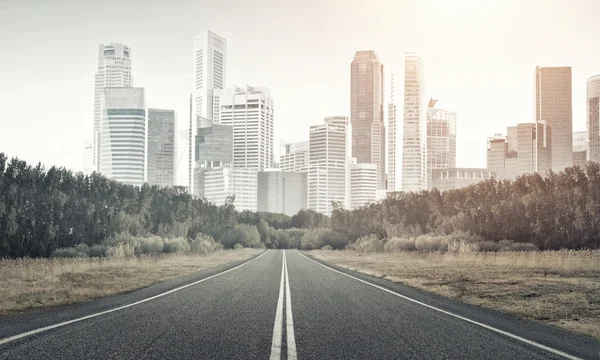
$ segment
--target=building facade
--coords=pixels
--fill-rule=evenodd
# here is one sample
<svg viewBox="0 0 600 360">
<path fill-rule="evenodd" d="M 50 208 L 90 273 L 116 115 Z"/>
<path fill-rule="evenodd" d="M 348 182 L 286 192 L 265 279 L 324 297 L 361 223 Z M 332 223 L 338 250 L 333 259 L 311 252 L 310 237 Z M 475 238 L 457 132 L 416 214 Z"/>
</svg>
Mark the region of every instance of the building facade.
<svg viewBox="0 0 600 360">
<path fill-rule="evenodd" d="M 343 116 L 325 118 L 324 124 L 310 126 L 309 153 L 308 192 L 308 208 L 327 215 L 333 210 L 332 201 L 346 204 L 347 158 L 347 138 L 348 118 Z"/>
<path fill-rule="evenodd" d="M 358 163 L 373 163 L 378 165 L 378 189 L 385 189 L 385 148 L 384 103 L 384 94 L 383 85 L 384 69 L 375 51 L 357 51 L 351 65 L 351 114 L 352 136 L 352 157 L 356 158 Z"/>
<path fill-rule="evenodd" d="M 429 188 L 432 188 L 432 171 L 437 169 L 456 168 L 456 113 L 435 107 L 437 100 L 431 99 L 428 106 L 427 113 L 427 125 L 426 129 L 427 133 L 427 183 Z"/>
<path fill-rule="evenodd" d="M 214 120 L 214 96 L 213 91 L 216 89 L 224 89 L 226 85 L 226 74 L 227 44 L 226 39 L 208 30 L 194 37 L 195 78 L 195 113 L 197 117 L 210 120 Z"/>
<path fill-rule="evenodd" d="M 309 141 L 304 141 L 295 143 L 286 144 L 280 156 L 280 160 L 279 165 L 280 169 L 285 172 L 307 172 L 309 165 Z"/>
<path fill-rule="evenodd" d="M 587 131 L 579 131 L 577 132 L 573 132 L 573 165 L 576 165 L 582 168 L 585 168 L 587 161 L 587 146 L 588 136 Z"/>
<path fill-rule="evenodd" d="M 104 112 L 100 147 L 101 151 L 100 161 L 102 174 L 109 178 L 125 183 L 140 186 L 144 183 L 145 165 L 146 117 L 143 88 L 123 87 L 104 88 L 104 94 L 102 107 Z"/>
<path fill-rule="evenodd" d="M 307 208 L 307 196 L 306 192 L 307 184 L 307 172 L 266 171 L 258 173 L 258 212 L 281 213 L 291 216 L 297 213 L 299 210 Z"/>
<path fill-rule="evenodd" d="M 571 165 L 573 161 L 572 152 L 572 82 L 571 67 L 542 67 L 536 66 L 536 121 L 544 121 L 553 130 L 552 143 L 552 168 L 556 173 Z"/>
<path fill-rule="evenodd" d="M 93 140 L 92 139 L 93 157 L 93 169 L 100 172 L 100 146 L 101 142 L 102 126 L 104 114 L 103 106 L 104 100 L 104 89 L 108 87 L 129 87 L 133 86 L 133 81 L 131 73 L 131 48 L 127 45 L 119 43 L 112 43 L 108 44 L 100 44 L 98 47 L 98 67 L 95 76 L 94 105 Z"/>
<path fill-rule="evenodd" d="M 274 103 L 270 95 L 270 89 L 263 87 L 254 87 L 248 86 L 241 88 L 237 87 L 225 90 L 215 90 L 215 109 L 218 101 L 220 110 L 214 112 L 214 118 L 216 123 L 233 126 L 233 168 L 246 168 L 261 171 L 271 167 L 273 161 L 274 139 Z"/>
<path fill-rule="evenodd" d="M 156 185 L 162 187 L 171 186 L 175 185 L 176 158 L 175 145 L 175 110 L 170 110 L 148 108 L 148 130 L 147 153 L 147 182 L 151 185 Z"/>
<path fill-rule="evenodd" d="M 377 201 L 377 168 L 376 164 L 357 163 L 349 165 L 350 209 L 356 209 L 374 202 Z"/>
<path fill-rule="evenodd" d="M 488 169 L 474 168 L 446 168 L 442 169 L 436 169 L 432 170 L 432 188 L 442 191 L 457 189 L 469 186 L 488 179 L 496 178 L 496 173 Z"/>
<path fill-rule="evenodd" d="M 206 119 L 198 120 L 198 125 L 197 134 L 195 138 L 194 157 L 196 160 L 194 170 L 194 195 L 201 197 L 205 197 L 205 173 L 212 169 L 231 168 L 233 160 L 233 127 L 230 125 L 218 124 Z"/>
<path fill-rule="evenodd" d="M 403 136 L 402 177 L 402 191 L 407 192 L 418 192 L 427 189 L 427 165 L 426 110 L 424 80 L 424 68 L 421 59 L 414 53 L 406 53 L 405 68 L 404 107 Z"/>
<path fill-rule="evenodd" d="M 216 168 L 212 169 L 207 169 L 203 171 L 204 192 L 203 197 L 217 205 L 224 205 L 228 197 L 235 196 L 234 205 L 237 211 L 257 211 L 257 190 L 258 184 L 257 171 L 252 169 Z"/>
<path fill-rule="evenodd" d="M 387 190 L 392 191 L 399 191 L 398 173 L 397 158 L 398 151 L 397 140 L 397 106 L 394 100 L 394 78 L 392 74 L 391 82 L 390 101 L 388 105 L 388 158 L 387 181 Z"/>
<path fill-rule="evenodd" d="M 96 170 L 93 165 L 93 143 L 88 141 L 84 142 L 84 169 L 83 174 L 88 175 L 92 173 Z"/>
<path fill-rule="evenodd" d="M 587 137 L 587 160 L 593 162 L 600 163 L 600 74 L 589 78 L 587 81 L 586 102 L 586 115 Z"/>
</svg>

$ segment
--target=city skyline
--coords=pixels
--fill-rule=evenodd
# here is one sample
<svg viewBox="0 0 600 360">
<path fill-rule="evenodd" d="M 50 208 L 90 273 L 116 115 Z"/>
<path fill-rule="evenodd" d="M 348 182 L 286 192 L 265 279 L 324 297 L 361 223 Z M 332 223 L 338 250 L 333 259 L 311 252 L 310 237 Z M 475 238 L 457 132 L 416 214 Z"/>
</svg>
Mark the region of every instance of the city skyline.
<svg viewBox="0 0 600 360">
<path fill-rule="evenodd" d="M 480 15 L 476 20 L 433 1 L 418 5 L 399 2 L 390 5 L 390 10 L 402 9 L 411 14 L 423 14 L 430 9 L 432 18 L 462 19 L 465 24 L 453 24 L 444 34 L 439 30 L 427 30 L 421 35 L 410 37 L 411 31 L 403 35 L 390 19 L 383 18 L 381 26 L 398 37 L 396 41 L 372 31 L 363 35 L 351 34 L 338 44 L 330 41 L 340 33 L 334 29 L 324 29 L 324 38 L 314 45 L 329 57 L 326 63 L 310 61 L 302 54 L 291 56 L 276 46 L 260 54 L 244 41 L 268 29 L 261 25 L 245 33 L 239 29 L 242 11 L 211 19 L 203 14 L 198 22 L 189 20 L 200 10 L 196 7 L 180 3 L 167 15 L 171 26 L 176 15 L 182 17 L 181 24 L 172 30 L 162 25 L 143 33 L 136 31 L 133 23 L 91 30 L 84 27 L 78 34 L 64 32 L 82 23 L 73 19 L 63 28 L 50 26 L 50 32 L 65 40 L 55 44 L 57 52 L 70 55 L 48 57 L 43 64 L 34 57 L 27 56 L 29 49 L 17 45 L 23 42 L 35 49 L 40 40 L 31 37 L 39 26 L 35 21 L 20 25 L 29 28 L 10 39 L 0 35 L 0 42 L 6 48 L 17 49 L 0 60 L 0 64 L 16 70 L 6 75 L 7 80 L 1 88 L 12 121 L 0 141 L 6 154 L 49 165 L 64 165 L 75 170 L 83 170 L 83 141 L 90 141 L 92 112 L 90 101 L 93 91 L 93 63 L 98 44 L 114 41 L 128 44 L 134 53 L 132 69 L 135 85 L 147 89 L 146 103 L 151 106 L 172 109 L 181 114 L 187 114 L 187 95 L 193 83 L 192 47 L 194 37 L 205 29 L 211 29 L 228 40 L 231 49 L 228 61 L 228 85 L 235 83 L 265 84 L 272 89 L 278 104 L 275 139 L 284 138 L 292 142 L 308 139 L 307 126 L 318 123 L 326 113 L 350 114 L 347 60 L 358 49 L 375 49 L 388 69 L 402 69 L 401 54 L 415 49 L 427 64 L 427 87 L 443 100 L 442 106 L 456 111 L 460 118 L 457 146 L 457 166 L 485 166 L 485 138 L 512 123 L 530 122 L 534 118 L 532 69 L 536 66 L 573 66 L 573 131 L 585 130 L 585 81 L 600 72 L 594 64 L 600 61 L 600 53 L 592 49 L 583 53 L 578 47 L 590 31 L 573 33 L 569 25 L 582 23 L 599 5 L 588 1 L 586 6 L 569 8 L 567 2 L 556 2 L 557 6 L 544 8 L 529 3 L 523 6 L 522 17 L 512 18 L 514 27 L 503 32 L 503 22 L 517 2 L 492 3 L 462 10 Z M 490 44 L 517 38 L 518 29 L 525 28 L 525 18 L 535 10 L 548 15 L 528 39 L 515 40 L 508 49 L 507 54 L 519 54 L 518 58 L 492 51 L 490 56 L 473 51 L 469 41 L 487 34 L 460 33 L 470 24 L 488 21 L 492 30 Z M 48 7 L 40 3 L 21 4 L 6 2 L 0 5 L 3 26 L 15 26 L 24 10 L 65 11 L 63 6 Z M 59 144 L 43 152 L 20 144 L 18 138 L 33 126 L 46 136 L 50 134 Z M 170 58 L 152 56 L 149 39 L 164 40 Z M 292 5 L 290 9 L 274 6 L 266 15 L 309 16 Z M 45 71 L 33 80 L 23 76 L 19 67 L 10 65 L 18 60 L 21 64 Z M 481 78 L 482 68 L 469 65 L 478 62 L 490 66 L 511 61 L 511 66 L 486 73 L 485 81 Z M 436 61 L 435 54 L 452 46 L 462 55 L 456 59 L 444 58 Z M 53 77 L 60 76 L 59 91 L 44 97 L 39 92 L 48 92 L 45 84 L 54 84 Z M 178 184 L 187 184 L 186 161 L 181 161 L 178 170 Z M 30 96 L 39 96 L 40 109 L 30 109 L 22 104 Z M 93 6 L 89 10 L 70 4 L 66 12 L 71 13 L 98 10 L 90 19 L 103 13 Z M 480 121 L 481 109 L 494 105 L 497 111 Z M 551 29 L 549 20 L 563 14 L 565 22 Z M 334 10 L 333 3 L 314 5 L 325 14 Z M 566 34 L 553 40 L 553 44 L 536 41 L 561 32 Z M 297 92 L 298 87 L 311 84 L 315 90 L 309 93 Z M 308 47 L 310 36 L 299 40 L 295 47 Z M 145 14 L 157 13 L 163 8 L 159 5 L 144 10 Z M 67 116 L 54 117 L 64 108 L 72 108 Z M 276 44 L 289 32 L 271 37 Z M 187 127 L 181 116 L 177 125 L 179 130 Z M 313 104 L 309 109 L 299 109 L 304 101 Z M 498 101 L 514 105 L 506 108 L 497 107 Z M 178 138 L 178 158 L 184 148 Z M 359 16 L 356 11 L 345 15 L 350 19 Z M 50 109 L 50 115 L 41 116 L 41 109 Z M 33 141 L 41 141 L 37 132 L 31 136 Z M 468 75 L 467 81 L 455 81 L 458 77 Z M 228 4 L 209 5 L 207 9 L 217 8 Z M 40 51 L 47 51 L 47 45 L 41 44 Z M 303 70 L 294 75 L 290 68 Z M 553 51 L 552 46 L 562 48 L 560 52 Z M 55 21 L 46 17 L 46 25 Z M 120 15 L 109 21 L 119 22 Z M 401 27 L 411 28 L 409 21 Z M 535 41 L 535 49 L 527 48 Z M 290 31 L 299 31 L 296 24 Z M 505 80 L 507 71 L 513 75 Z M 386 76 L 384 88 L 390 83 Z M 396 75 L 397 84 L 403 80 Z"/>
</svg>

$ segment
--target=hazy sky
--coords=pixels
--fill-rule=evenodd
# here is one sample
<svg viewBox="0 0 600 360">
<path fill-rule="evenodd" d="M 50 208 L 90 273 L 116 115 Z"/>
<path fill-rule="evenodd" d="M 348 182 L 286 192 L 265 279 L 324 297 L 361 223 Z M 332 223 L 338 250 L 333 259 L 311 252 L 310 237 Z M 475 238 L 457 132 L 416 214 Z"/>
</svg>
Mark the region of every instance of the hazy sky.
<svg viewBox="0 0 600 360">
<path fill-rule="evenodd" d="M 573 130 L 585 130 L 585 90 L 587 77 L 600 73 L 600 0 L 437 0 L 258 0 L 162 1 L 0 0 L 0 151 L 33 162 L 41 161 L 47 165 L 63 165 L 76 170 L 83 169 L 83 143 L 92 139 L 94 75 L 97 69 L 97 47 L 99 43 L 122 42 L 132 46 L 132 70 L 135 86 L 146 88 L 146 107 L 176 109 L 179 130 L 186 128 L 188 121 L 188 95 L 193 86 L 193 38 L 196 33 L 209 29 L 226 38 L 228 43 L 227 85 L 263 85 L 271 88 L 275 103 L 276 137 L 292 141 L 307 140 L 309 125 L 319 123 L 328 115 L 350 115 L 350 64 L 356 50 L 375 49 L 386 67 L 386 103 L 389 98 L 389 75 L 394 71 L 398 106 L 402 108 L 404 52 L 417 51 L 425 63 L 427 95 L 440 99 L 438 106 L 456 111 L 458 124 L 457 166 L 485 167 L 486 138 L 497 132 L 505 133 L 506 126 L 534 120 L 534 66 L 573 66 Z M 178 183 L 186 184 L 186 160 L 184 155 L 178 175 Z M 183 150 L 183 142 L 178 144 L 180 155 Z"/>
</svg>

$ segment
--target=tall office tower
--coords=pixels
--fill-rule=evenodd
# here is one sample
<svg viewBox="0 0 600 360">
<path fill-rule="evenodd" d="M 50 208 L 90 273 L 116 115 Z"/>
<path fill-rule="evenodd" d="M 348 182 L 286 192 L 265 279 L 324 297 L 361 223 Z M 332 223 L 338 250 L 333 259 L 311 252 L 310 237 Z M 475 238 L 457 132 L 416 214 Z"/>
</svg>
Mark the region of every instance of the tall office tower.
<svg viewBox="0 0 600 360">
<path fill-rule="evenodd" d="M 104 88 L 103 102 L 102 106 L 104 114 L 103 118 L 101 140 L 100 172 L 107 177 L 126 183 L 140 186 L 144 183 L 145 165 L 146 119 L 143 88 L 123 87 Z"/>
<path fill-rule="evenodd" d="M 333 210 L 332 201 L 346 203 L 346 198 L 347 136 L 348 118 L 343 116 L 326 117 L 323 124 L 310 126 L 309 151 L 308 196 L 308 208 L 327 215 Z"/>
<path fill-rule="evenodd" d="M 402 179 L 402 191 L 407 192 L 418 192 L 427 189 L 427 175 L 426 171 L 427 163 L 426 114 L 426 110 L 424 82 L 424 68 L 421 59 L 414 53 L 406 53 L 405 62 L 404 111 L 403 134 Z"/>
<path fill-rule="evenodd" d="M 433 188 L 432 179 L 432 174 L 433 170 L 450 168 L 456 168 L 456 113 L 435 107 L 438 100 L 430 99 L 427 111 L 427 167 L 428 185 L 430 189 Z"/>
<path fill-rule="evenodd" d="M 207 169 L 204 173 L 204 192 L 203 197 L 218 205 L 224 204 L 228 196 L 235 195 L 234 205 L 237 211 L 242 211 L 247 210 L 257 212 L 257 171 L 252 169 L 218 168 Z"/>
<path fill-rule="evenodd" d="M 309 164 L 309 141 L 303 141 L 301 142 L 286 144 L 282 154 L 280 156 L 280 167 L 282 171 L 287 172 L 307 172 Z"/>
<path fill-rule="evenodd" d="M 357 51 L 351 66 L 351 114 L 352 136 L 352 157 L 356 158 L 358 163 L 375 163 L 378 167 L 378 189 L 385 189 L 385 140 L 384 109 L 383 103 L 384 99 L 383 81 L 384 69 L 375 51 Z"/>
<path fill-rule="evenodd" d="M 133 86 L 133 80 L 131 74 L 131 50 L 129 46 L 121 43 L 111 43 L 109 44 L 100 44 L 98 48 L 98 68 L 95 77 L 94 108 L 93 141 L 93 166 L 95 171 L 100 171 L 100 146 L 101 142 L 100 138 L 102 131 L 103 116 L 104 112 L 102 107 L 104 94 L 103 89 L 109 87 L 129 87 Z"/>
<path fill-rule="evenodd" d="M 88 175 L 95 171 L 94 167 L 93 166 L 93 143 L 88 141 L 87 141 L 85 142 L 84 143 L 84 174 Z"/>
<path fill-rule="evenodd" d="M 573 165 L 576 165 L 584 169 L 586 165 L 587 161 L 587 140 L 588 138 L 587 131 L 581 131 L 577 132 L 573 132 Z"/>
<path fill-rule="evenodd" d="M 388 177 L 387 189 L 390 191 L 395 191 L 399 190 L 397 184 L 397 150 L 397 107 L 394 101 L 394 78 L 392 74 L 391 81 L 390 103 L 388 105 L 388 169 L 387 173 Z"/>
<path fill-rule="evenodd" d="M 536 121 L 544 120 L 548 126 L 552 128 L 552 169 L 557 172 L 571 166 L 573 162 L 572 153 L 572 88 L 571 67 L 542 67 L 536 66 Z"/>
<path fill-rule="evenodd" d="M 355 209 L 374 202 L 377 200 L 377 168 L 376 164 L 359 163 L 349 164 L 350 209 Z"/>
<path fill-rule="evenodd" d="M 270 89 L 263 87 L 253 87 L 246 85 L 246 87 L 236 87 L 224 90 L 215 90 L 215 109 L 219 108 L 219 111 L 215 110 L 214 122 L 229 125 L 233 125 L 234 139 L 233 167 L 254 169 L 260 171 L 271 167 L 273 159 L 274 143 L 274 103 L 270 95 Z"/>
<path fill-rule="evenodd" d="M 587 145 L 587 160 L 593 162 L 600 163 L 600 74 L 589 78 L 587 81 L 586 104 L 586 114 L 587 134 L 588 138 Z"/>
<path fill-rule="evenodd" d="M 231 168 L 233 157 L 233 127 L 230 125 L 218 124 L 206 119 L 199 119 L 197 133 L 195 140 L 195 156 L 196 161 L 195 170 L 195 174 L 194 195 L 201 197 L 205 195 L 205 172 L 214 169 Z"/>
<path fill-rule="evenodd" d="M 282 213 L 291 216 L 295 214 L 302 209 L 306 209 L 307 205 L 306 189 L 307 185 L 307 173 L 279 171 L 266 171 L 258 173 L 258 212 Z"/>
<path fill-rule="evenodd" d="M 174 110 L 155 109 L 149 107 L 148 112 L 148 132 L 147 155 L 147 182 L 151 185 L 156 185 L 161 187 L 174 186 L 175 182 L 175 170 L 176 166 L 175 159 L 175 114 Z"/>
<path fill-rule="evenodd" d="M 199 117 L 214 120 L 214 111 L 213 107 L 214 101 L 214 95 L 213 93 L 215 89 L 224 89 L 226 85 L 226 73 L 227 43 L 225 39 L 214 33 L 208 30 L 195 37 L 194 42 L 195 72 L 195 114 Z"/>
</svg>

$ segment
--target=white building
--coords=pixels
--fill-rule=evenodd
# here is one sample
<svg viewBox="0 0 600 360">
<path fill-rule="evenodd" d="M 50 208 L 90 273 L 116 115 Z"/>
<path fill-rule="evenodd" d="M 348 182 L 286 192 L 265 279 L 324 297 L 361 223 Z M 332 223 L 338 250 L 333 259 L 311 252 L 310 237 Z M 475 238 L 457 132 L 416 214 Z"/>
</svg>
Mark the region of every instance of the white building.
<svg viewBox="0 0 600 360">
<path fill-rule="evenodd" d="M 155 109 L 148 108 L 148 133 L 147 156 L 147 182 L 151 185 L 156 185 L 161 187 L 174 186 L 175 182 L 175 170 L 176 166 L 175 155 L 175 114 L 174 110 Z"/>
<path fill-rule="evenodd" d="M 350 176 L 349 180 L 350 186 L 350 208 L 355 209 L 376 201 L 377 199 L 377 164 L 359 163 L 350 164 Z"/>
<path fill-rule="evenodd" d="M 263 87 L 252 87 L 247 85 L 246 87 L 236 87 L 225 90 L 215 90 L 215 109 L 219 107 L 219 111 L 215 110 L 214 115 L 215 122 L 227 125 L 233 125 L 234 136 L 233 143 L 233 168 L 246 168 L 261 171 L 271 167 L 273 161 L 274 141 L 274 103 L 270 95 L 270 89 Z"/>
<path fill-rule="evenodd" d="M 93 143 L 88 141 L 87 141 L 85 142 L 84 143 L 84 174 L 88 175 L 95 171 L 96 170 L 93 165 Z"/>
<path fill-rule="evenodd" d="M 343 116 L 326 117 L 324 124 L 310 126 L 309 155 L 308 192 L 308 208 L 327 215 L 333 210 L 332 201 L 346 204 L 347 160 L 347 136 L 348 118 Z"/>
<path fill-rule="evenodd" d="M 426 103 L 424 87 L 424 81 L 423 64 L 420 58 L 414 53 L 406 53 L 405 66 L 404 114 L 403 131 L 402 181 L 402 191 L 407 192 L 418 192 L 427 189 L 427 178 L 426 171 L 427 163 L 426 114 Z"/>
<path fill-rule="evenodd" d="M 121 43 L 112 43 L 108 44 L 100 44 L 98 48 L 98 68 L 95 77 L 94 108 L 93 139 L 92 143 L 93 149 L 93 166 L 94 170 L 100 171 L 100 152 L 99 147 L 101 143 L 100 137 L 102 132 L 102 125 L 104 113 L 102 107 L 104 94 L 103 91 L 105 87 L 129 87 L 133 86 L 133 80 L 131 74 L 131 50 L 129 46 Z"/>
<path fill-rule="evenodd" d="M 586 100 L 586 116 L 587 138 L 587 161 L 590 161 L 600 163 L 600 74 L 591 77 L 587 79 Z"/>
<path fill-rule="evenodd" d="M 303 141 L 301 142 L 286 144 L 280 157 L 280 161 L 279 166 L 283 172 L 307 172 L 309 164 L 309 141 Z"/>
<path fill-rule="evenodd" d="M 394 101 L 394 78 L 392 74 L 391 83 L 391 100 L 388 106 L 388 150 L 387 191 L 398 191 L 397 177 L 398 173 L 397 162 L 397 151 L 398 153 L 397 144 L 397 106 Z"/>
<path fill-rule="evenodd" d="M 100 147 L 101 151 L 100 161 L 102 174 L 110 178 L 126 183 L 140 186 L 144 183 L 145 163 L 146 119 L 143 88 L 123 87 L 105 88 L 102 107 L 104 112 Z"/>
<path fill-rule="evenodd" d="M 454 112 L 435 107 L 437 100 L 431 98 L 427 110 L 427 180 L 428 188 L 432 189 L 432 171 L 437 169 L 456 168 L 456 113 Z"/>
<path fill-rule="evenodd" d="M 212 92 L 216 89 L 224 89 L 226 85 L 226 75 L 227 43 L 225 39 L 208 30 L 195 37 L 194 42 L 195 72 L 195 114 L 200 117 L 212 120 L 214 119 L 213 105 L 214 101 Z"/>
<path fill-rule="evenodd" d="M 281 213 L 291 216 L 295 214 L 302 209 L 306 209 L 307 205 L 306 191 L 307 185 L 307 173 L 295 172 L 276 171 L 266 171 L 258 173 L 258 212 Z"/>
<path fill-rule="evenodd" d="M 223 205 L 228 196 L 234 195 L 235 199 L 234 204 L 237 211 L 242 211 L 247 210 L 257 212 L 257 171 L 252 169 L 213 168 L 204 170 L 204 197 L 208 200 L 218 205 Z"/>
</svg>

